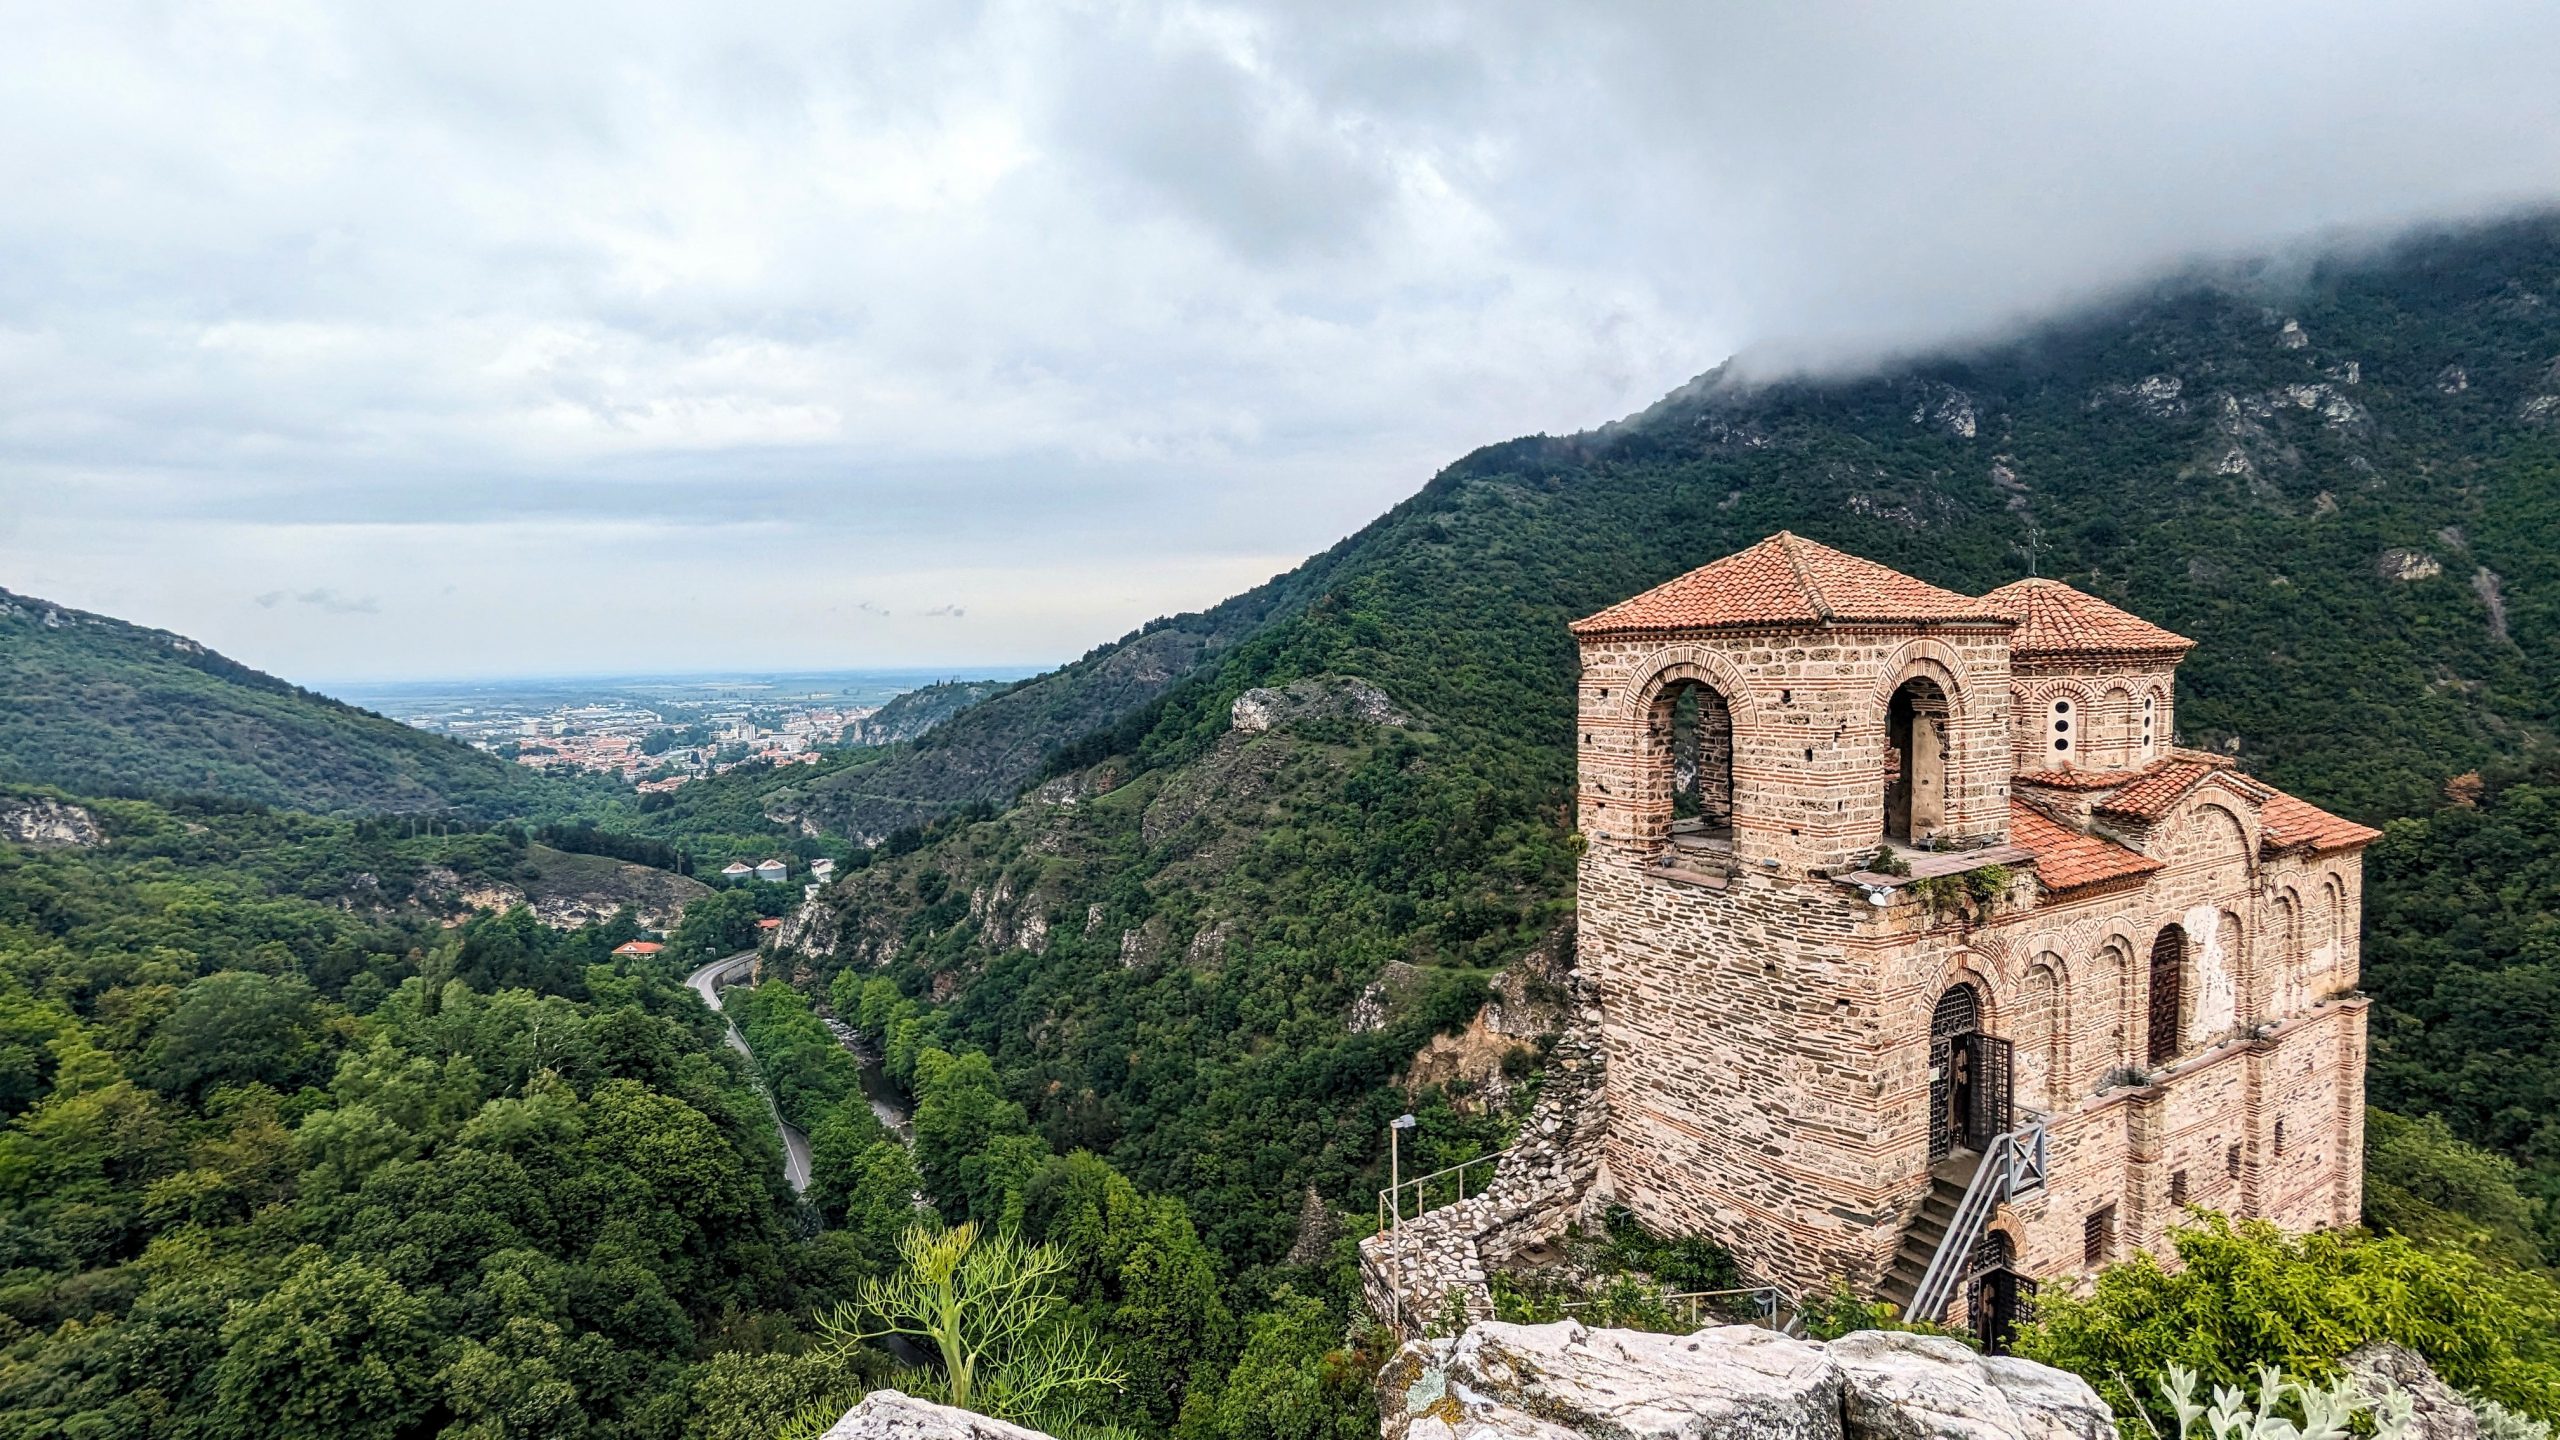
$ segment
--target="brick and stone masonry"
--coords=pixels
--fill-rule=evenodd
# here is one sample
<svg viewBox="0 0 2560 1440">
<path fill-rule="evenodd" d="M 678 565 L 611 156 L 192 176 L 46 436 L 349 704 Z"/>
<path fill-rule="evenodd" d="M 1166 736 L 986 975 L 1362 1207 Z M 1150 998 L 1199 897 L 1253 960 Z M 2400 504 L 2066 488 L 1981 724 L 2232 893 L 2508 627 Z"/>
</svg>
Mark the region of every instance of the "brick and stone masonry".
<svg viewBox="0 0 2560 1440">
<path fill-rule="evenodd" d="M 1877 1294 L 1933 1179 L 1932 1125 L 1946 1126 L 1944 1073 L 1933 1091 L 1932 1017 L 1954 986 L 2013 1059 L 2017 1124 L 2041 1120 L 2050 1138 L 2048 1181 L 1994 1216 L 2026 1276 L 2071 1277 L 2159 1243 L 2185 1203 L 2305 1229 L 2354 1223 L 2360 1211 L 2366 1006 L 2357 989 L 2361 851 L 2373 833 L 2241 774 L 2224 759 L 2174 747 L 2174 671 L 2191 642 L 2058 582 L 2033 579 L 1969 598 L 1784 533 L 1579 622 L 1579 966 L 1591 994 L 1597 1078 L 1569 1172 L 1588 1186 L 1546 1196 L 1560 1216 L 1604 1194 L 1662 1234 L 1704 1233 L 1728 1245 L 1749 1273 L 1801 1295 L 1838 1281 Z M 1498 1261 L 1499 1237 L 1482 1236 L 1459 1268 Z"/>
</svg>

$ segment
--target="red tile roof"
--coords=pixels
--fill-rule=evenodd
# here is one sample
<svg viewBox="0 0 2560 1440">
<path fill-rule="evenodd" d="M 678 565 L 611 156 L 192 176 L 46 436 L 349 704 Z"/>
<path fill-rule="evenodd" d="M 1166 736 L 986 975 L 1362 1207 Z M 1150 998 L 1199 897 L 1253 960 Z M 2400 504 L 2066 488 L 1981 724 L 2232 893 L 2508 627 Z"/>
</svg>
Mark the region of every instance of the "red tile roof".
<svg viewBox="0 0 2560 1440">
<path fill-rule="evenodd" d="M 2040 883 L 2049 891 L 2068 891 L 2113 882 L 2137 880 L 2163 869 L 2163 863 L 2096 835 L 2084 834 L 2049 817 L 2035 806 L 2012 800 L 2011 843 L 2036 853 L 2035 868 Z"/>
<path fill-rule="evenodd" d="M 2194 642 L 2063 583 L 2048 579 L 2026 579 L 1995 589 L 1983 598 L 1985 603 L 2019 622 L 2011 643 L 2012 658 L 2112 655 L 2179 655 L 2192 648 Z"/>
<path fill-rule="evenodd" d="M 783 923 L 780 919 L 768 917 L 758 920 L 757 925 L 759 929 L 778 929 Z"/>
<path fill-rule="evenodd" d="M 1776 625 L 1811 625 L 1829 622 L 2001 621 L 2010 618 L 1985 602 L 1937 587 L 1885 567 L 1782 531 L 1744 550 L 1711 563 L 1574 623 L 1570 628 L 1577 635 L 1630 631 Z"/>
<path fill-rule="evenodd" d="M 2013 779 L 2014 783 L 2068 791 L 2088 791 L 2112 789 L 2126 784 L 2143 771 L 2071 769 L 2015 772 Z"/>
<path fill-rule="evenodd" d="M 611 953 L 633 955 L 648 955 L 660 953 L 665 947 L 661 943 L 635 940 L 619 946 Z"/>
<path fill-rule="evenodd" d="M 2318 852 L 2362 846 L 2380 837 L 2380 832 L 2329 813 L 2301 799 L 2278 791 L 2267 800 L 2261 811 L 2263 841 L 2268 847 L 2285 848 L 2301 845 Z"/>
<path fill-rule="evenodd" d="M 2189 752 L 2174 752 L 2169 758 L 2154 762 L 2123 787 L 2093 806 L 2095 812 L 2148 822 L 2163 818 L 2187 792 L 2216 770 L 2230 768 Z"/>
</svg>

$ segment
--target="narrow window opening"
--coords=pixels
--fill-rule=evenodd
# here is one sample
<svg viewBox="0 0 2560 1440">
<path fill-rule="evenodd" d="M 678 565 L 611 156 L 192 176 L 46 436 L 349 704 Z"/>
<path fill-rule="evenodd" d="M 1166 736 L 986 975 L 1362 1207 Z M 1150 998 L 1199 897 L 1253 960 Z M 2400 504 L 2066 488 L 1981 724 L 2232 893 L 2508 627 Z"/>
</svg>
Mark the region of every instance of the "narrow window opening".
<svg viewBox="0 0 2560 1440">
<path fill-rule="evenodd" d="M 2278 1119 L 2273 1126 L 2273 1150 L 2279 1156 L 2286 1154 L 2287 1142 L 2286 1125 L 2282 1119 Z"/>
<path fill-rule="evenodd" d="M 1652 794 L 1669 800 L 1668 840 L 1673 849 L 1730 852 L 1733 800 L 1733 735 L 1730 709 L 1721 693 L 1696 681 L 1677 681 L 1665 687 L 1653 702 L 1649 731 L 1653 759 Z"/>
<path fill-rule="evenodd" d="M 2189 1202 L 2190 1191 L 2187 1171 L 2182 1169 L 2171 1173 L 2169 1184 L 2169 1204 L 2174 1208 L 2184 1208 Z"/>
<path fill-rule="evenodd" d="M 2083 1268 L 2093 1270 L 2113 1260 L 2115 1247 L 2117 1210 L 2111 1202 L 2088 1214 L 2084 1220 L 2083 1249 Z"/>
<path fill-rule="evenodd" d="M 1928 839 L 1944 826 L 1946 819 L 1945 776 L 1950 708 L 1945 692 L 1928 677 L 1916 677 L 1896 689 L 1888 705 L 1885 789 L 1886 831 L 1888 838 L 1914 843 Z"/>
</svg>

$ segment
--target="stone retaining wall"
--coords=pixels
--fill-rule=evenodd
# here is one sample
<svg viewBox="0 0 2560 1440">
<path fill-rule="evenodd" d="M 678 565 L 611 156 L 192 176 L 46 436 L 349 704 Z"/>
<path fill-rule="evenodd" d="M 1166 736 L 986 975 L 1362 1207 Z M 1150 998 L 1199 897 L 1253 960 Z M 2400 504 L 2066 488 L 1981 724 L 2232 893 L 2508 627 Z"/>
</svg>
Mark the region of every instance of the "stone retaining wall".
<svg viewBox="0 0 2560 1440">
<path fill-rule="evenodd" d="M 1548 1062 L 1544 1087 L 1517 1140 L 1498 1162 L 1484 1193 L 1427 1211 L 1360 1243 L 1364 1294 L 1372 1312 L 1408 1340 L 1434 1328 L 1454 1328 L 1494 1317 L 1488 1273 L 1534 1243 L 1555 1238 L 1594 1200 L 1607 1119 L 1596 1007 L 1585 1001 L 1577 1011 L 1575 1025 L 1557 1045 Z M 1440 1326 L 1444 1316 L 1458 1325 Z"/>
</svg>

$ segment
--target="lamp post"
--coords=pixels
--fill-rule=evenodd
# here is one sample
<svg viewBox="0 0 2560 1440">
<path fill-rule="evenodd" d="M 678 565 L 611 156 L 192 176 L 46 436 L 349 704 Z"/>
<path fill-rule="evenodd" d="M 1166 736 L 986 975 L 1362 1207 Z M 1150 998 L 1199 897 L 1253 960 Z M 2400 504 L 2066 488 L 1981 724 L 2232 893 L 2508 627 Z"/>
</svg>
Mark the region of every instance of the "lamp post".
<svg viewBox="0 0 2560 1440">
<path fill-rule="evenodd" d="M 1408 1112 L 1390 1121 L 1391 1175 L 1390 1195 L 1393 1206 L 1395 1227 L 1401 1227 L 1400 1159 L 1400 1133 L 1416 1127 L 1416 1116 Z"/>
</svg>

